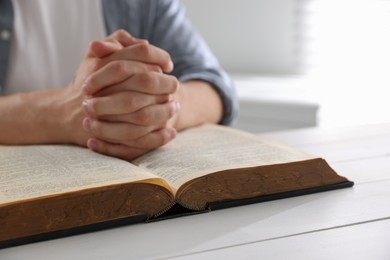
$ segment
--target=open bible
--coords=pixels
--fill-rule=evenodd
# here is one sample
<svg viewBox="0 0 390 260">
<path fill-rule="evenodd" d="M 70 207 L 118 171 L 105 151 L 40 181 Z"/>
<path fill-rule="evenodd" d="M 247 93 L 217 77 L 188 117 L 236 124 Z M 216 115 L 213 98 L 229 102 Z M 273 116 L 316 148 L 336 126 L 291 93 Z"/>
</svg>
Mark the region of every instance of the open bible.
<svg viewBox="0 0 390 260">
<path fill-rule="evenodd" d="M 0 146 L 0 247 L 4 247 L 129 223 L 152 221 L 156 219 L 208 211 L 216 209 L 352 186 L 352 182 L 334 172 L 325 160 L 283 145 L 262 137 L 226 127 L 213 125 L 206 125 L 180 132 L 174 141 L 130 162 L 95 153 L 85 148 L 63 145 Z"/>
</svg>

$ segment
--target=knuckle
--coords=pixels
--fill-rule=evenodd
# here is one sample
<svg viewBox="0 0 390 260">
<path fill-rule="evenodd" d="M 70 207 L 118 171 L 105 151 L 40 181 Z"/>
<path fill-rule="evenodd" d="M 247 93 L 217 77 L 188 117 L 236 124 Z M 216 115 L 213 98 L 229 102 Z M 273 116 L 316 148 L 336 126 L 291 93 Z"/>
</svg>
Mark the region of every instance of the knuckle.
<svg viewBox="0 0 390 260">
<path fill-rule="evenodd" d="M 124 107 L 129 111 L 136 111 L 139 106 L 140 101 L 137 95 L 131 94 L 127 94 L 129 95 L 125 95 L 123 101 L 123 107 Z"/>
<path fill-rule="evenodd" d="M 140 133 L 136 130 L 135 130 L 134 126 L 130 125 L 131 124 L 126 124 L 126 125 L 123 130 L 124 131 L 123 135 L 125 140 L 125 142 L 131 142 L 135 140 L 138 136 Z"/>
<path fill-rule="evenodd" d="M 124 37 L 129 37 L 130 35 L 126 30 L 122 29 L 119 29 L 115 31 L 107 38 L 118 39 L 120 39 Z"/>
<path fill-rule="evenodd" d="M 153 149 L 158 147 L 161 146 L 161 140 L 163 140 L 159 137 L 158 133 L 152 133 L 154 134 L 149 134 L 145 136 L 139 138 L 135 140 L 133 145 L 136 147 L 144 149 Z"/>
<path fill-rule="evenodd" d="M 116 35 L 121 36 L 128 36 L 128 34 L 126 30 L 122 29 L 119 29 L 115 31 Z"/>
<path fill-rule="evenodd" d="M 98 85 L 98 81 L 96 76 L 93 72 L 93 74 L 87 78 L 87 82 L 86 83 L 90 86 L 96 86 Z"/>
<path fill-rule="evenodd" d="M 139 111 L 138 111 L 134 117 L 135 123 L 145 126 L 152 124 L 153 118 L 148 109 L 143 109 Z"/>
<path fill-rule="evenodd" d="M 163 72 L 160 66 L 151 64 L 147 64 L 145 65 L 147 70 L 152 72 L 163 73 Z"/>
<path fill-rule="evenodd" d="M 135 47 L 137 52 L 138 52 L 139 56 L 140 54 L 144 59 L 149 60 L 151 59 L 152 55 L 151 48 L 150 50 L 150 45 L 142 44 L 137 44 Z"/>
<path fill-rule="evenodd" d="M 137 79 L 138 82 L 137 83 L 145 90 L 152 90 L 155 88 L 153 88 L 155 84 L 155 80 L 152 74 L 150 73 L 139 73 Z"/>
<path fill-rule="evenodd" d="M 92 62 L 91 67 L 92 72 L 94 72 L 98 70 L 104 66 L 105 64 L 106 63 L 102 60 L 100 59 L 96 59 Z"/>
<path fill-rule="evenodd" d="M 148 139 L 144 137 L 141 137 L 134 141 L 133 146 L 139 148 L 145 148 L 150 146 L 149 143 Z"/>
<path fill-rule="evenodd" d="M 126 74 L 128 70 L 127 71 L 127 66 L 125 61 L 121 60 L 119 61 L 115 61 L 110 63 L 110 66 L 113 73 L 118 74 Z"/>
</svg>

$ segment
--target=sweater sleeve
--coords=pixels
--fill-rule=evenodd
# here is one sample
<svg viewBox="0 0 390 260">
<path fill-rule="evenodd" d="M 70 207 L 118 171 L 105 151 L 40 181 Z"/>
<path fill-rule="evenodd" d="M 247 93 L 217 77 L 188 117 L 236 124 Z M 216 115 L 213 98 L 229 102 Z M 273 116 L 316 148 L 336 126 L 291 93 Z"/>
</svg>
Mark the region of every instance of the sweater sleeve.
<svg viewBox="0 0 390 260">
<path fill-rule="evenodd" d="M 3 87 L 6 81 L 6 79 L 10 57 L 11 46 L 13 29 L 13 25 L 14 13 L 11 0 L 0 0 L 0 95 L 4 94 L 4 90 Z"/>
<path fill-rule="evenodd" d="M 164 49 L 170 53 L 175 66 L 173 73 L 180 81 L 197 80 L 203 80 L 209 82 L 215 89 L 222 99 L 223 105 L 223 117 L 220 123 L 227 125 L 232 124 L 238 112 L 238 103 L 234 87 L 232 81 L 228 75 L 222 68 L 213 54 L 201 36 L 192 25 L 185 15 L 185 10 L 178 0 L 160 0 L 153 3 L 156 3 L 154 19 L 153 24 L 149 24 L 151 27 L 149 39 L 151 43 Z"/>
</svg>

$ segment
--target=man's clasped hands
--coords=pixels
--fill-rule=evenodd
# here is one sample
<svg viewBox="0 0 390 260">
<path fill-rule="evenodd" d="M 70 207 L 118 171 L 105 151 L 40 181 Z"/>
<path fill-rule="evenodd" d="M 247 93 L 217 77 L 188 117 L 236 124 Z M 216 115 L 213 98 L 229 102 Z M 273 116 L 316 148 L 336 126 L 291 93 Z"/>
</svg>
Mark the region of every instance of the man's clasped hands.
<svg viewBox="0 0 390 260">
<path fill-rule="evenodd" d="M 65 88 L 63 97 L 67 99 L 67 111 L 64 123 L 73 128 L 74 138 L 74 143 L 87 147 L 94 151 L 125 159 L 132 159 L 148 151 L 158 147 L 174 139 L 176 135 L 175 122 L 181 106 L 176 98 L 180 85 L 176 77 L 166 74 L 173 70 L 173 63 L 169 54 L 165 51 L 150 44 L 145 40 L 136 39 L 124 30 L 118 30 L 104 40 L 91 42 L 88 50 L 78 69 L 72 82 Z"/>
</svg>

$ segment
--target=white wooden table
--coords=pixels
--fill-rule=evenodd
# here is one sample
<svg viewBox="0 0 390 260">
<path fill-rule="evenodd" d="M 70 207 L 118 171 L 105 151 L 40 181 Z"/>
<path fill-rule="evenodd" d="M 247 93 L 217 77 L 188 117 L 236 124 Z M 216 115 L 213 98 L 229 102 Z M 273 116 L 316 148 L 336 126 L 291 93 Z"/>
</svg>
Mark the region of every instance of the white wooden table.
<svg viewBox="0 0 390 260">
<path fill-rule="evenodd" d="M 0 250 L 0 260 L 15 259 L 371 259 L 390 259 L 390 123 L 338 129 L 309 129 L 280 132 L 267 135 L 278 140 L 326 158 L 336 171 L 354 181 L 356 186 L 350 188 L 217 211 L 209 213 L 146 224 L 140 224 L 38 243 Z"/>
</svg>

